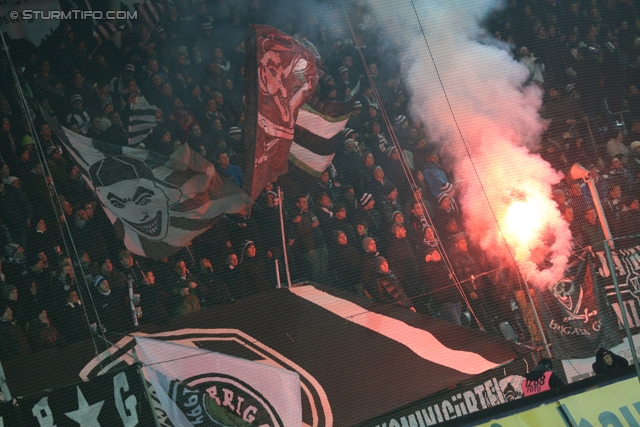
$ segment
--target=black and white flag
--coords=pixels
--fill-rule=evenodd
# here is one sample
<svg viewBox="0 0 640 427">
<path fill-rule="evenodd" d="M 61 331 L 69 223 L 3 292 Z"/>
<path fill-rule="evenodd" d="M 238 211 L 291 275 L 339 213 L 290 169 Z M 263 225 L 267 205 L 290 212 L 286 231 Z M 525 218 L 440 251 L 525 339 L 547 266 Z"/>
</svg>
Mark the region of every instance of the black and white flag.
<svg viewBox="0 0 640 427">
<path fill-rule="evenodd" d="M 196 237 L 211 227 L 221 215 L 238 212 L 245 203 L 250 203 L 248 196 L 227 178 L 223 179 L 216 171 L 214 166 L 198 154 L 192 151 L 187 144 L 167 157 L 148 150 L 116 146 L 82 136 L 60 126 L 46 115 L 47 121 L 59 137 L 86 181 L 98 197 L 114 227 L 118 236 L 122 238 L 128 250 L 142 256 L 158 259 L 167 257 L 186 246 Z"/>
<path fill-rule="evenodd" d="M 110 40 L 121 30 L 110 22 L 104 22 L 104 23 L 97 25 L 93 28 L 93 35 L 96 39 L 99 45 Z"/>
<path fill-rule="evenodd" d="M 158 10 L 150 0 L 145 0 L 143 3 L 138 4 L 137 9 L 141 16 L 144 20 L 150 30 L 152 30 L 157 26 L 160 21 L 160 14 Z"/>
<path fill-rule="evenodd" d="M 128 142 L 128 146 L 133 146 L 143 141 L 148 135 L 152 133 L 153 129 L 157 125 L 156 121 L 155 112 L 158 108 L 155 106 L 142 105 L 134 104 L 130 104 L 130 111 L 128 131 L 129 135 Z"/>
</svg>

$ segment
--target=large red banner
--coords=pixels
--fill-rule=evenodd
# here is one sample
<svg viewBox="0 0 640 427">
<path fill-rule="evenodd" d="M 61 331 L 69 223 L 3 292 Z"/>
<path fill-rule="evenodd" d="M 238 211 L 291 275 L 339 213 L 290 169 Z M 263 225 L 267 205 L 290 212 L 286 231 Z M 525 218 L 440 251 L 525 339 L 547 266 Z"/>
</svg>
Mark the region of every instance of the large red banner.
<svg viewBox="0 0 640 427">
<path fill-rule="evenodd" d="M 247 57 L 245 72 L 246 129 L 245 140 L 249 150 L 254 156 L 250 158 L 253 164 L 248 165 L 247 172 L 251 175 L 251 179 L 245 180 L 245 189 L 254 201 L 259 196 L 261 191 L 270 180 L 287 172 L 287 157 L 293 140 L 295 124 L 300 107 L 311 97 L 318 81 L 316 69 L 316 58 L 312 52 L 299 42 L 272 27 L 255 25 L 246 47 Z"/>
</svg>

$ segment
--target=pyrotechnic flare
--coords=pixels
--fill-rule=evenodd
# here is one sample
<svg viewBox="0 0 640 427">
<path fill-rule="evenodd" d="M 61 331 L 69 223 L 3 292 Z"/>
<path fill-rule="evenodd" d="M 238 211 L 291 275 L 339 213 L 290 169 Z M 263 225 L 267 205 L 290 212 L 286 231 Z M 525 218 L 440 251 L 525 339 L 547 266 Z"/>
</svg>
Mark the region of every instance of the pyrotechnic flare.
<svg viewBox="0 0 640 427">
<path fill-rule="evenodd" d="M 465 0 L 378 3 L 377 16 L 395 36 L 409 37 L 404 43 L 405 80 L 412 94 L 411 113 L 424 121 L 432 140 L 441 145 L 456 180 L 465 180 L 467 188 L 460 195 L 465 225 L 472 241 L 479 243 L 482 248 L 507 260 L 515 258 L 526 279 L 541 287 L 561 280 L 571 249 L 571 236 L 567 224 L 562 219 L 551 197 L 552 185 L 559 182 L 562 176 L 537 154 L 533 154 L 540 140 L 544 124 L 538 112 L 543 94 L 537 86 L 523 86 L 529 77 L 529 69 L 514 59 L 507 45 L 497 41 L 488 42 L 479 24 L 500 2 L 493 0 Z M 537 268 L 535 255 L 542 250 L 549 253 L 551 263 L 543 271 Z M 511 195 L 505 204 L 505 194 Z"/>
</svg>

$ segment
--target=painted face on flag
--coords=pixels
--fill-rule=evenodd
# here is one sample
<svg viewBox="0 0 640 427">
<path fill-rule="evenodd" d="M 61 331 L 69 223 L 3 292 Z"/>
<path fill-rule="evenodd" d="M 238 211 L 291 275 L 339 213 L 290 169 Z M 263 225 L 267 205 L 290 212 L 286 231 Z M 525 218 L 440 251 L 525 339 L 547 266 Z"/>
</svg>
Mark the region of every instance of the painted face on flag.
<svg viewBox="0 0 640 427">
<path fill-rule="evenodd" d="M 140 234 L 151 239 L 161 239 L 165 237 L 168 229 L 169 199 L 165 193 L 151 180 L 140 178 L 139 179 L 122 181 L 106 187 L 99 188 L 98 194 L 103 202 L 124 224 Z"/>
<path fill-rule="evenodd" d="M 133 158 L 122 156 L 116 156 L 99 161 L 91 167 L 92 180 L 98 196 L 103 204 L 107 208 L 131 231 L 152 240 L 161 240 L 166 237 L 169 227 L 169 208 L 172 203 L 170 195 L 171 191 L 170 185 L 159 180 L 144 162 Z"/>
<path fill-rule="evenodd" d="M 263 39 L 261 47 L 265 52 L 258 63 L 258 77 L 259 89 L 263 94 L 271 97 L 271 101 L 275 104 L 280 115 L 280 120 L 276 120 L 275 116 L 268 118 L 276 123 L 280 121 L 286 124 L 292 125 L 294 121 L 293 112 L 299 108 L 306 98 L 306 94 L 313 89 L 313 80 L 315 73 L 309 73 L 308 70 L 315 65 L 301 55 L 295 53 L 294 46 L 288 38 L 282 38 L 275 35 L 271 35 Z"/>
</svg>

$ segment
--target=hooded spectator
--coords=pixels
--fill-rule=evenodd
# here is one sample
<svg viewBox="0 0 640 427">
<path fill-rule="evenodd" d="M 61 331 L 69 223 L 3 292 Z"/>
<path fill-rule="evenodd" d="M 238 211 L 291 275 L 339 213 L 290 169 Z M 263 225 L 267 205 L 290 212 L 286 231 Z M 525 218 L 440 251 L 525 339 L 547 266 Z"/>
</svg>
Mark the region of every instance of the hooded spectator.
<svg viewBox="0 0 640 427">
<path fill-rule="evenodd" d="M 609 350 L 602 348 L 598 348 L 596 352 L 596 359 L 592 366 L 593 370 L 596 374 L 603 374 L 618 371 L 630 365 L 629 364 L 628 360 L 616 354 Z"/>
</svg>

